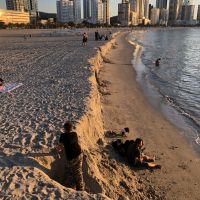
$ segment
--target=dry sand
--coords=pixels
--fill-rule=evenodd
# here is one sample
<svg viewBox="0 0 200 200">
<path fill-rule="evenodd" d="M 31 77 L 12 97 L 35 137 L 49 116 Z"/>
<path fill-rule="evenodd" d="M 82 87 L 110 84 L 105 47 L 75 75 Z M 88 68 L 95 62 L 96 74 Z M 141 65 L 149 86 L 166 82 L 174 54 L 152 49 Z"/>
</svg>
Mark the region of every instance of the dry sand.
<svg viewBox="0 0 200 200">
<path fill-rule="evenodd" d="M 132 199 L 168 199 L 191 199 L 197 200 L 200 195 L 198 190 L 199 182 L 199 159 L 175 128 L 149 105 L 135 80 L 135 72 L 131 64 L 134 50 L 134 46 L 129 44 L 125 39 L 125 34 L 114 34 L 112 40 L 107 43 L 93 41 L 94 29 L 89 32 L 89 42 L 86 48 L 81 46 L 81 35 L 85 30 L 60 30 L 26 32 L 25 30 L 12 33 L 4 31 L 0 32 L 1 47 L 0 51 L 1 67 L 1 74 L 7 82 L 22 82 L 24 85 L 13 92 L 14 97 L 4 94 L 0 95 L 1 106 L 0 111 L 0 199 L 7 199 Z M 58 140 L 63 122 L 67 118 L 76 121 L 76 127 L 84 153 L 83 171 L 86 188 L 86 192 L 78 192 L 65 187 L 66 174 L 64 168 L 66 160 L 64 155 L 58 156 L 54 148 Z M 120 129 L 125 126 L 129 126 L 132 132 L 131 137 L 141 136 L 144 140 L 148 151 L 156 155 L 163 167 L 160 171 L 137 170 L 128 166 L 124 160 L 117 155 L 109 143 L 116 138 L 105 137 L 104 129 Z M 24 39 L 23 34 L 32 34 L 31 38 Z"/>
</svg>

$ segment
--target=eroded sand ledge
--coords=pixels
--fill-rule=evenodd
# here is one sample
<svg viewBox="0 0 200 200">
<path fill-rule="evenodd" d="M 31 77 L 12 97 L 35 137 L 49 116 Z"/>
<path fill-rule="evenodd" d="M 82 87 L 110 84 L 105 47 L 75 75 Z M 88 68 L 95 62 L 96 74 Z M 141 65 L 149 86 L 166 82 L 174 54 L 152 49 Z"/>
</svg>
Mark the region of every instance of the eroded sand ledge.
<svg viewBox="0 0 200 200">
<path fill-rule="evenodd" d="M 149 199 L 164 199 L 168 200 L 175 199 L 181 200 L 186 199 L 199 200 L 199 173 L 200 175 L 199 159 L 175 128 L 150 106 L 141 91 L 135 80 L 135 72 L 132 67 L 131 60 L 133 55 L 134 47 L 128 43 L 125 38 L 126 34 L 122 33 L 99 49 L 101 50 L 90 60 L 93 70 L 90 80 L 92 89 L 88 98 L 86 115 L 82 116 L 77 125 L 76 129 L 79 134 L 85 156 L 84 161 L 84 176 L 88 193 L 86 192 L 77 192 L 71 189 L 64 187 L 60 183 L 64 184 L 63 164 L 65 161 L 65 157 L 58 158 L 55 151 L 38 153 L 38 156 L 23 156 L 20 154 L 10 154 L 9 158 L 4 158 L 6 165 L 1 162 L 1 173 L 0 196 L 3 200 L 7 198 L 19 199 L 23 197 L 27 199 L 35 198 L 42 199 L 110 199 Z M 126 165 L 123 159 L 118 156 L 109 145 L 110 139 L 103 136 L 104 128 L 109 129 L 120 129 L 125 125 L 129 126 L 132 134 L 129 138 L 139 136 L 143 138 L 150 153 L 155 153 L 159 158 L 158 162 L 162 163 L 163 167 L 161 171 L 152 172 L 147 170 L 138 171 Z M 32 167 L 27 167 L 26 163 L 33 162 Z M 13 167 L 12 159 L 15 163 Z M 2 158 L 5 155 L 1 153 Z"/>
</svg>

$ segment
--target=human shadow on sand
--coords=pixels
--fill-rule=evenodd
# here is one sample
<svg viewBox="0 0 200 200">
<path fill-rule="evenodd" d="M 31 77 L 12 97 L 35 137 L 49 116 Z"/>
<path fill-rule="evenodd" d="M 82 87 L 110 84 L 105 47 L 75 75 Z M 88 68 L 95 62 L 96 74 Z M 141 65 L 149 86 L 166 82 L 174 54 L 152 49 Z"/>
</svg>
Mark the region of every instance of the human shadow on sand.
<svg viewBox="0 0 200 200">
<path fill-rule="evenodd" d="M 65 158 L 64 155 L 58 156 L 55 151 L 53 151 L 45 153 L 42 152 L 32 153 L 23 154 L 18 152 L 13 155 L 7 155 L 1 151 L 0 154 L 0 167 L 6 167 L 11 168 L 15 166 L 26 167 L 34 167 L 42 171 L 49 176 L 49 177 L 62 184 L 64 175 L 64 165 L 63 163 Z"/>
</svg>

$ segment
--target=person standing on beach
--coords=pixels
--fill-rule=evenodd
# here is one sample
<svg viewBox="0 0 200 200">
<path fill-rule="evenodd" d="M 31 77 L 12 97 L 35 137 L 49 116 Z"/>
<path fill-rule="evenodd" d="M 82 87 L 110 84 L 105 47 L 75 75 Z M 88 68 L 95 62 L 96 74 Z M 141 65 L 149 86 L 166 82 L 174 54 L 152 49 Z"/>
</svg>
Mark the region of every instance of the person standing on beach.
<svg viewBox="0 0 200 200">
<path fill-rule="evenodd" d="M 77 191 L 82 191 L 84 190 L 84 186 L 82 170 L 83 156 L 81 147 L 79 143 L 77 133 L 71 130 L 73 126 L 71 122 L 66 122 L 64 125 L 64 133 L 62 133 L 59 140 L 59 144 L 57 147 L 57 149 L 59 153 L 63 151 L 64 148 L 65 150 L 65 151 L 67 159 L 67 170 L 69 173 L 69 177 L 68 179 L 69 183 L 69 187 L 73 188 L 75 187 Z"/>
<path fill-rule="evenodd" d="M 85 33 L 83 34 L 82 45 L 85 46 L 87 45 L 88 36 L 87 33 Z"/>
</svg>

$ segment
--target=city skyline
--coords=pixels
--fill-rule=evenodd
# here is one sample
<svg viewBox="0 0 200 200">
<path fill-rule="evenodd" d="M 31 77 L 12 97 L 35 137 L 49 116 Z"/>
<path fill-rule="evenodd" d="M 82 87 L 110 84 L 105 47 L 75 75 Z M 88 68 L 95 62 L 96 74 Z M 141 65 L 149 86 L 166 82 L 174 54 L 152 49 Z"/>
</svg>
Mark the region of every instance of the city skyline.
<svg viewBox="0 0 200 200">
<path fill-rule="evenodd" d="M 52 13 L 56 13 L 56 0 L 38 0 L 38 5 L 39 11 L 47 12 Z M 121 3 L 121 0 L 110 0 L 111 4 L 110 5 L 111 10 L 110 13 L 111 11 L 111 16 L 116 16 L 118 13 L 118 3 Z M 0 0 L 0 8 L 6 9 L 6 7 L 5 0 Z M 156 1 L 157 0 L 150 0 L 150 3 L 152 3 Z"/>
<path fill-rule="evenodd" d="M 52 13 L 56 13 L 57 12 L 56 9 L 56 0 L 38 0 L 38 10 L 40 11 Z M 110 14 L 111 18 L 112 16 L 116 16 L 118 13 L 118 3 L 121 3 L 122 0 L 110 0 L 110 9 L 111 7 Z M 0 9 L 6 9 L 6 5 L 5 0 L 0 0 Z M 200 0 L 193 0 L 193 1 L 196 6 L 196 10 L 195 13 L 197 10 L 197 5 L 200 5 Z M 149 3 L 154 5 L 155 7 L 156 1 L 157 0 L 150 0 Z"/>
</svg>

